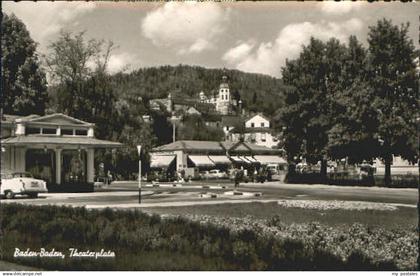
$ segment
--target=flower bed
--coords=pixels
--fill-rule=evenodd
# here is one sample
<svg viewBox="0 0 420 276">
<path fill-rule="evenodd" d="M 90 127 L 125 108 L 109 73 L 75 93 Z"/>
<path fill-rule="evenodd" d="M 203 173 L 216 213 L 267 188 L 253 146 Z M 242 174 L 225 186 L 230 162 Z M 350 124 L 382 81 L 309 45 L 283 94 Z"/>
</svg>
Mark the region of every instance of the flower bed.
<svg viewBox="0 0 420 276">
<path fill-rule="evenodd" d="M 371 210 L 392 211 L 397 209 L 397 207 L 385 203 L 375 202 L 351 201 L 343 201 L 333 200 L 329 201 L 325 200 L 281 200 L 277 202 L 281 206 L 287 208 L 302 208 L 306 209 L 327 210 Z"/>
<path fill-rule="evenodd" d="M 362 264 L 359 262 L 370 262 L 375 267 L 390 268 L 395 264 L 399 269 L 406 270 L 410 270 L 415 269 L 418 255 L 418 242 L 417 229 L 403 230 L 396 230 L 392 231 L 379 229 L 371 229 L 360 224 L 355 223 L 350 227 L 330 227 L 324 226 L 318 223 L 296 224 L 286 225 L 281 222 L 281 218 L 277 217 L 267 220 L 257 220 L 254 218 L 222 218 L 216 217 L 199 215 L 201 216 L 188 216 L 190 220 L 198 221 L 203 224 L 210 223 L 231 229 L 231 232 L 239 235 L 244 232 L 257 233 L 261 237 L 275 237 L 276 241 L 289 242 L 302 245 L 302 251 L 306 255 L 314 257 L 321 252 L 327 252 L 338 259 L 348 264 L 355 262 L 355 267 L 349 269 L 358 269 L 357 265 Z"/>
<path fill-rule="evenodd" d="M 285 179 L 286 183 L 295 184 L 322 184 L 344 186 L 373 186 L 395 188 L 418 188 L 419 182 L 419 175 L 393 175 L 392 177 L 391 186 L 385 186 L 384 177 L 382 176 L 367 177 L 361 178 L 357 175 L 342 175 L 337 173 L 333 174 L 330 174 L 326 177 L 322 177 L 320 173 L 288 173 Z"/>
<path fill-rule="evenodd" d="M 17 204 L 0 205 L 1 214 L 0 218 L 2 253 L 1 257 L 7 260 L 45 269 L 58 270 L 296 270 L 415 270 L 418 251 L 416 229 L 393 230 L 371 229 L 357 223 L 349 227 L 329 227 L 314 223 L 295 224 L 287 225 L 281 222 L 281 218 L 275 217 L 268 220 L 263 219 L 203 216 L 190 215 L 186 217 L 149 215 L 136 211 L 106 209 L 102 210 L 87 210 L 83 208 L 48 206 L 28 206 Z M 115 251 L 117 256 L 114 260 L 52 260 L 47 258 L 13 259 L 14 247 L 36 249 L 41 247 L 65 251 L 69 248 L 97 250 L 102 248 Z"/>
</svg>

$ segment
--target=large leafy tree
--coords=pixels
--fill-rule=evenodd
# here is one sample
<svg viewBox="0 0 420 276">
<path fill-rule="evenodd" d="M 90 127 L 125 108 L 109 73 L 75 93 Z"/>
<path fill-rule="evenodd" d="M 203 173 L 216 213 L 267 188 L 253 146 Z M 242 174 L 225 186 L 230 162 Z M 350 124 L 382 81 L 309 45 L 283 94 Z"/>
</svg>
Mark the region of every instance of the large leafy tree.
<svg viewBox="0 0 420 276">
<path fill-rule="evenodd" d="M 75 34 L 67 32 L 61 32 L 60 37 L 49 45 L 50 52 L 46 59 L 53 86 L 49 89 L 53 99 L 50 106 L 52 110 L 65 113 L 96 124 L 96 137 L 122 142 L 126 147 L 115 152 L 98 152 L 96 156 L 97 161 L 104 162 L 106 170 L 110 169 L 115 173 L 126 178 L 131 176 L 133 172 L 137 172 L 137 162 L 139 157 L 136 149 L 136 145 L 143 145 L 144 150 L 141 157 L 144 162 L 144 172 L 147 168 L 148 152 L 155 143 L 155 139 L 150 125 L 143 121 L 142 116 L 148 112 L 142 97 L 134 93 L 122 93 L 118 82 L 119 78 L 111 76 L 107 70 L 109 58 L 114 48 L 112 42 L 106 42 L 93 39 L 87 40 L 83 32 Z"/>
<path fill-rule="evenodd" d="M 408 36 L 408 23 L 400 26 L 393 25 L 391 21 L 386 19 L 382 19 L 374 26 L 370 27 L 370 31 L 368 35 L 369 51 L 369 84 L 374 94 L 374 98 L 371 105 L 378 113 L 378 119 L 379 123 L 376 129 L 381 148 L 379 157 L 383 159 L 385 163 L 385 183 L 390 185 L 391 179 L 391 171 L 392 155 L 399 155 L 406 159 L 414 162 L 418 160 L 417 123 L 418 117 L 418 77 L 416 74 L 416 66 L 415 61 L 416 55 L 413 42 Z"/>
<path fill-rule="evenodd" d="M 36 49 L 37 44 L 32 39 L 24 24 L 13 14 L 9 15 L 2 13 L 1 34 L 1 48 L 2 52 L 1 65 L 1 78 L 2 104 L 5 113 L 21 115 L 36 114 L 44 115 L 45 105 L 47 101 L 46 84 L 46 76 L 40 65 Z"/>
<path fill-rule="evenodd" d="M 110 102 L 113 95 L 109 90 L 110 84 L 106 70 L 110 55 L 113 48 L 112 42 L 107 43 L 94 39 L 86 40 L 84 32 L 74 34 L 62 31 L 58 39 L 49 45 L 49 53 L 45 58 L 49 71 L 53 88 L 50 92 L 52 93 L 55 100 L 51 104 L 52 109 L 74 116 L 84 119 L 88 119 L 91 115 L 102 111 L 103 107 L 99 106 Z"/>
<path fill-rule="evenodd" d="M 376 129 L 378 125 L 377 112 L 372 108 L 371 104 L 374 99 L 373 91 L 368 84 L 367 65 L 367 50 L 358 41 L 355 36 L 350 36 L 348 45 L 342 61 L 343 65 L 342 83 L 341 90 L 335 97 L 336 108 L 335 117 L 335 123 L 330 130 L 328 139 L 329 153 L 333 158 L 342 158 L 347 157 L 351 163 L 360 162 L 364 160 L 370 160 L 378 155 L 379 150 Z"/>
<path fill-rule="evenodd" d="M 298 59 L 286 62 L 286 66 L 282 70 L 284 84 L 293 87 L 286 93 L 285 106 L 281 111 L 280 117 L 285 128 L 284 133 L 286 151 L 288 152 L 289 159 L 295 159 L 295 157 L 303 156 L 308 162 L 313 163 L 321 160 L 321 173 L 326 175 L 326 163 L 328 148 L 327 149 L 329 131 L 334 123 L 335 117 L 333 116 L 337 111 L 337 105 L 335 99 L 343 85 L 343 77 L 342 79 L 343 65 L 342 60 L 346 50 L 345 46 L 339 43 L 336 39 L 332 39 L 325 43 L 315 38 L 311 38 L 309 45 L 303 47 L 303 49 Z"/>
</svg>

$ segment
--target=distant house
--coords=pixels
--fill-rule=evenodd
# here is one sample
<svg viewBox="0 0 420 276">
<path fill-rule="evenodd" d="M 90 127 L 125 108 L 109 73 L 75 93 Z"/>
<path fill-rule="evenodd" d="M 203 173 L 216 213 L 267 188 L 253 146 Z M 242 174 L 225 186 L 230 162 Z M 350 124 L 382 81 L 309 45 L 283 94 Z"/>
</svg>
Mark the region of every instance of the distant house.
<svg viewBox="0 0 420 276">
<path fill-rule="evenodd" d="M 196 108 L 193 107 L 189 107 L 186 112 L 186 114 L 191 115 L 201 115 L 201 111 L 200 113 Z"/>
<path fill-rule="evenodd" d="M 413 164 L 408 161 L 401 158 L 401 156 L 393 156 L 393 159 L 391 167 L 391 174 L 395 176 L 396 175 L 419 175 L 419 168 L 418 164 Z M 377 158 L 373 160 L 373 164 L 376 168 L 376 175 L 385 175 L 385 166 L 384 162 Z"/>
<path fill-rule="evenodd" d="M 257 114 L 245 121 L 245 125 L 244 129 L 240 131 L 237 129 L 232 130 L 230 136 L 230 140 L 234 141 L 238 141 L 242 139 L 243 141 L 258 145 L 263 146 L 270 148 L 277 146 L 279 141 L 274 132 L 271 126 L 270 120 L 262 114 Z"/>
</svg>

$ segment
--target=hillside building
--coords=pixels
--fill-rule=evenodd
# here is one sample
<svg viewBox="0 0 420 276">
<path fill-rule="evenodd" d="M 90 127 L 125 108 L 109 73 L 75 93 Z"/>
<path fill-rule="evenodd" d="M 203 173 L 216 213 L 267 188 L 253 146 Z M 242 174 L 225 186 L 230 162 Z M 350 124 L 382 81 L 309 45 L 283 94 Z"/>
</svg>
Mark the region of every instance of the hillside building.
<svg viewBox="0 0 420 276">
<path fill-rule="evenodd" d="M 246 142 L 270 148 L 274 148 L 278 145 L 279 141 L 274 131 L 271 127 L 270 119 L 261 114 L 256 114 L 244 122 L 244 127 L 241 129 L 237 127 L 229 130 L 225 133 L 228 140 L 235 142 L 242 140 Z"/>
</svg>

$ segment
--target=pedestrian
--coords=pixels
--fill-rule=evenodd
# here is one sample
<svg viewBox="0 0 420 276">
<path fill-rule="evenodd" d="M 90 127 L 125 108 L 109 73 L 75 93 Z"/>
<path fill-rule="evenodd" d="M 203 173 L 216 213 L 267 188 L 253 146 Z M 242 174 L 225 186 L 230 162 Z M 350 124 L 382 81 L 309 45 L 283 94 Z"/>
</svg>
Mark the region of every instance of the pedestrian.
<svg viewBox="0 0 420 276">
<path fill-rule="evenodd" d="M 259 173 L 256 167 L 254 170 L 253 177 L 253 181 L 254 183 L 258 182 L 258 177 Z"/>
<path fill-rule="evenodd" d="M 111 173 L 108 169 L 107 174 L 107 183 L 106 184 L 110 185 L 113 180 L 113 178 Z"/>
<path fill-rule="evenodd" d="M 237 169 L 236 168 L 234 172 L 235 190 L 239 187 L 239 186 L 241 175 L 241 171 L 240 171 Z"/>
</svg>

